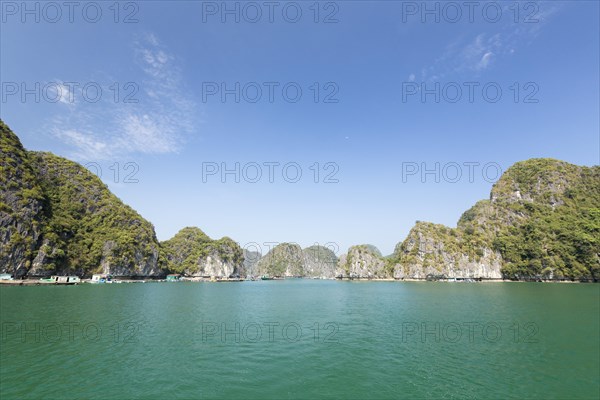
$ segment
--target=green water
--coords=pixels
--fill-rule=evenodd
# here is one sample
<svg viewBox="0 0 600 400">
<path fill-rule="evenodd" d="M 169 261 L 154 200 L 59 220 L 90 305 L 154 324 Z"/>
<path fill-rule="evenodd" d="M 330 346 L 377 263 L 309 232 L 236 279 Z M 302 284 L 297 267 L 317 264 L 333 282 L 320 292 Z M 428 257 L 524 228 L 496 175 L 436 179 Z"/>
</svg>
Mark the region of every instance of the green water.
<svg viewBox="0 0 600 400">
<path fill-rule="evenodd" d="M 440 283 L 350 282 L 299 280 L 228 283 L 167 283 L 84 285 L 65 287 L 0 287 L 0 398 L 226 398 L 291 398 L 518 398 L 600 398 L 600 352 L 599 345 L 600 285 L 576 284 L 494 283 L 486 284 Z"/>
</svg>

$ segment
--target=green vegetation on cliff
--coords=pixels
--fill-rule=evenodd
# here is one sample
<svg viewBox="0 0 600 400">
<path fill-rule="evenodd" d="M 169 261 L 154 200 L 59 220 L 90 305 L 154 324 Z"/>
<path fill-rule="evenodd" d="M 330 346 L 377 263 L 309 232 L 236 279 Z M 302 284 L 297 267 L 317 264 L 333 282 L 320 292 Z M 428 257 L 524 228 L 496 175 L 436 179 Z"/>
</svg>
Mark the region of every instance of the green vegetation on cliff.
<svg viewBox="0 0 600 400">
<path fill-rule="evenodd" d="M 329 248 L 318 245 L 313 245 L 302 250 L 303 256 L 303 264 L 302 269 L 304 277 L 305 276 L 327 278 L 331 278 L 335 277 L 338 264 L 338 259 L 335 253 Z"/>
<path fill-rule="evenodd" d="M 482 200 L 464 213 L 459 220 L 456 229 L 429 223 L 417 222 L 405 241 L 397 245 L 394 258 L 400 269 L 409 265 L 416 265 L 423 269 L 430 268 L 442 271 L 450 264 L 482 263 L 488 266 L 496 261 L 495 253 L 499 254 L 500 270 L 503 277 L 511 279 L 553 279 L 596 280 L 600 279 L 600 167 L 582 167 L 551 159 L 534 159 L 517 163 L 507 170 L 493 188 L 489 200 Z"/>
<path fill-rule="evenodd" d="M 428 275 L 444 276 L 449 274 L 492 278 L 600 280 L 600 166 L 582 167 L 551 159 L 533 159 L 517 163 L 507 170 L 492 189 L 490 199 L 479 201 L 462 215 L 455 228 L 418 221 L 405 240 L 397 245 L 393 256 L 385 257 L 372 245 L 353 246 L 339 261 L 331 251 L 317 246 L 302 250 L 297 244 L 285 243 L 274 248 L 256 264 L 256 272 L 276 276 L 329 276 L 410 277 Z M 185 228 L 171 239 L 159 245 L 152 225 L 111 193 L 101 180 L 80 165 L 49 153 L 26 151 L 15 134 L 0 119 L 0 272 L 8 272 L 17 276 L 62 273 L 85 275 L 101 271 L 121 275 L 159 276 L 168 271 L 190 274 L 228 276 L 243 273 L 244 254 L 241 248 L 228 237 L 213 241 L 198 228 Z"/>
<path fill-rule="evenodd" d="M 140 260 L 151 260 L 157 258 L 158 246 L 153 226 L 132 209 L 112 194 L 99 178 L 78 164 L 49 153 L 31 153 L 31 160 L 45 194 L 44 203 L 45 225 L 43 231 L 44 245 L 52 249 L 52 254 L 45 253 L 51 261 L 45 268 L 85 272 L 101 272 L 101 264 L 117 265 L 121 268 L 134 269 Z"/>
<path fill-rule="evenodd" d="M 0 272 L 6 271 L 13 273 L 30 268 L 32 259 L 39 241 L 42 219 L 41 211 L 44 195 L 29 161 L 29 154 L 22 146 L 17 136 L 0 120 Z"/>
<path fill-rule="evenodd" d="M 503 207 L 513 223 L 500 226 L 492 246 L 502 254 L 504 262 L 503 274 L 511 278 L 521 278 L 529 276 L 540 276 L 545 278 L 600 279 L 600 167 L 580 167 L 556 160 L 546 159 L 537 159 L 518 163 L 509 169 L 497 183 L 492 191 L 492 198 L 496 207 Z"/>
<path fill-rule="evenodd" d="M 243 252 L 239 245 L 231 239 L 226 237 L 217 240 L 213 240 L 197 227 L 186 227 L 181 230 L 172 238 L 161 243 L 161 247 L 160 264 L 162 268 L 171 272 L 191 274 L 191 275 L 200 273 L 201 266 L 209 256 L 217 258 L 221 263 L 233 266 L 233 272 L 241 267 L 244 259 Z"/>
<path fill-rule="evenodd" d="M 257 264 L 257 269 L 260 275 L 283 276 L 304 276 L 304 259 L 301 247 L 297 244 L 291 243 L 281 243 L 269 251 Z"/>
<path fill-rule="evenodd" d="M 161 274 L 157 267 L 158 245 L 152 225 L 111 193 L 99 178 L 80 165 L 49 153 L 26 152 L 19 140 L 4 123 L 0 121 L 0 166 L 2 170 L 0 192 L 0 228 L 2 235 L 2 248 L 0 252 L 1 269 L 17 275 L 31 274 L 42 275 L 56 272 L 86 275 L 106 269 L 113 273 L 129 275 L 150 275 Z"/>
</svg>

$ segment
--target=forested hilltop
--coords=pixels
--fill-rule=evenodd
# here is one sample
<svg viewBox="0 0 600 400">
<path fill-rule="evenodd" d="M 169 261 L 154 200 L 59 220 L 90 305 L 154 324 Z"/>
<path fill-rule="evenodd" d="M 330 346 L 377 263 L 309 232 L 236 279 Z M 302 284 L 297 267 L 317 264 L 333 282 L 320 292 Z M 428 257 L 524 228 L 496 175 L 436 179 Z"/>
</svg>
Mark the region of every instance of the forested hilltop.
<svg viewBox="0 0 600 400">
<path fill-rule="evenodd" d="M 600 276 L 600 166 L 582 167 L 552 159 L 533 159 L 515 164 L 507 170 L 493 187 L 489 199 L 480 201 L 462 215 L 455 228 L 418 221 L 405 240 L 397 245 L 393 256 L 383 258 L 369 249 L 351 248 L 344 264 L 345 276 L 364 275 L 356 272 L 359 267 L 373 276 L 384 276 L 399 279 L 414 278 L 427 279 L 460 277 L 471 278 L 530 280 L 598 280 Z"/>
<path fill-rule="evenodd" d="M 108 273 L 120 276 L 161 277 L 171 272 L 192 276 L 241 276 L 261 274 L 316 277 L 423 279 L 431 278 L 540 279 L 598 280 L 600 276 L 600 166 L 583 167 L 552 159 L 533 159 L 517 163 L 507 170 L 493 187 L 489 199 L 480 201 L 462 215 L 455 228 L 418 221 L 406 239 L 398 244 L 393 255 L 385 257 L 372 245 L 354 246 L 338 258 L 328 249 L 315 247 L 302 250 L 298 245 L 283 243 L 261 258 L 244 250 L 231 238 L 211 239 L 198 228 L 184 228 L 171 239 L 159 244 L 152 225 L 113 195 L 99 178 L 80 165 L 52 154 L 25 150 L 16 135 L 0 120 L 0 273 L 9 273 L 16 277 L 74 273 L 86 277 L 94 273 Z"/>
<path fill-rule="evenodd" d="M 152 225 L 111 193 L 98 177 L 80 165 L 49 153 L 31 152 L 24 150 L 19 140 L 1 120 L 0 123 L 0 272 L 7 272 L 17 276 L 42 276 L 57 273 L 84 275 L 101 272 L 132 276 L 157 276 L 163 274 L 158 265 L 159 245 Z"/>
</svg>

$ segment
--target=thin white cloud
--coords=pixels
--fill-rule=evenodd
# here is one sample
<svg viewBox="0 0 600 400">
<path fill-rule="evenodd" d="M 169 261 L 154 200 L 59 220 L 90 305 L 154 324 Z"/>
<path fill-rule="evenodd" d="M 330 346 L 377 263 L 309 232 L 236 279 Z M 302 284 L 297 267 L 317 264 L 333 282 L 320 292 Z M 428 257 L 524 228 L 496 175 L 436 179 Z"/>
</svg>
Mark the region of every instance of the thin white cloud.
<svg viewBox="0 0 600 400">
<path fill-rule="evenodd" d="M 490 64 L 494 56 L 494 54 L 492 51 L 488 51 L 482 56 L 480 61 L 479 62 L 476 66 L 476 70 L 482 70 L 487 68 Z"/>
<path fill-rule="evenodd" d="M 490 35 L 486 33 L 479 33 L 469 41 L 465 42 L 462 38 L 447 45 L 443 55 L 435 61 L 433 65 L 427 68 L 422 68 L 422 79 L 436 80 L 451 75 L 459 73 L 466 74 L 479 73 L 491 67 L 494 61 L 498 56 L 507 54 L 510 50 L 506 48 L 506 43 L 501 34 L 496 34 Z"/>
<path fill-rule="evenodd" d="M 159 46 L 160 43 L 159 42 L 156 36 L 152 33 L 149 33 L 146 35 L 146 39 L 150 45 L 155 46 Z"/>
<path fill-rule="evenodd" d="M 128 114 L 119 122 L 123 128 L 123 135 L 120 137 L 119 144 L 133 152 L 134 151 L 151 154 L 159 154 L 172 152 L 178 148 L 177 138 L 171 127 L 169 126 L 170 120 L 165 120 L 161 117 L 152 117 L 146 114 L 142 115 Z"/>
<path fill-rule="evenodd" d="M 121 98 L 116 103 L 113 99 L 113 92 L 108 87 L 103 91 L 106 96 L 101 102 L 91 104 L 81 101 L 74 107 L 69 108 L 64 114 L 53 119 L 53 125 L 51 130 L 56 137 L 73 149 L 72 155 L 77 159 L 86 160 L 108 159 L 137 153 L 142 154 L 161 154 L 177 152 L 181 147 L 187 134 L 195 129 L 194 111 L 196 107 L 192 96 L 187 94 L 183 82 L 180 63 L 175 56 L 170 53 L 154 34 L 149 34 L 134 42 L 135 65 L 140 69 L 140 80 L 127 90 L 121 89 Z M 132 94 L 137 103 L 123 103 L 125 93 Z"/>
<path fill-rule="evenodd" d="M 529 2 L 537 5 L 537 11 L 532 15 L 524 15 L 520 18 L 535 18 L 536 22 L 525 23 L 523 20 L 516 24 L 512 18 L 505 19 L 504 23 L 490 24 L 484 24 L 487 31 L 471 36 L 462 36 L 447 45 L 442 55 L 429 66 L 421 69 L 421 79 L 433 81 L 450 75 L 463 74 L 477 74 L 493 67 L 495 61 L 501 58 L 511 56 L 517 53 L 516 49 L 521 46 L 526 46 L 532 43 L 546 24 L 550 21 L 550 17 L 558 12 L 562 5 L 547 1 Z M 504 14 L 511 16 L 510 5 L 506 5 Z"/>
<path fill-rule="evenodd" d="M 488 38 L 485 33 L 481 33 L 470 43 L 464 47 L 457 60 L 455 69 L 458 71 L 470 70 L 479 71 L 486 69 L 489 65 L 495 53 L 499 53 L 503 52 L 503 42 L 500 34 L 496 34 Z"/>
<path fill-rule="evenodd" d="M 75 97 L 75 93 L 72 86 L 67 85 L 61 80 L 56 79 L 51 82 L 47 82 L 47 93 L 48 99 L 52 102 L 58 102 L 64 104 L 70 105 L 74 105 L 76 100 Z"/>
<path fill-rule="evenodd" d="M 56 127 L 53 132 L 55 136 L 64 142 L 76 148 L 76 153 L 73 154 L 78 158 L 87 159 L 89 155 L 93 155 L 99 159 L 105 159 L 110 157 L 111 152 L 109 146 L 106 142 L 97 140 L 93 134 L 83 132 L 70 129 L 63 129 Z"/>
<path fill-rule="evenodd" d="M 59 101 L 64 104 L 74 104 L 75 100 L 74 93 L 72 89 L 68 86 L 63 83 L 62 83 L 58 85 L 58 87 Z"/>
</svg>

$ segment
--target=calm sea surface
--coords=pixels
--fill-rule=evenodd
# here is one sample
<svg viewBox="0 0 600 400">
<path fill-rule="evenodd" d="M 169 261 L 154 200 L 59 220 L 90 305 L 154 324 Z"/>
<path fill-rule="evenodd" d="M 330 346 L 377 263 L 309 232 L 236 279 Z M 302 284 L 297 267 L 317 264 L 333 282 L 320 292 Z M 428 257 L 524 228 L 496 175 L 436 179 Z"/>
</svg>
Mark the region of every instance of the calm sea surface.
<svg viewBox="0 0 600 400">
<path fill-rule="evenodd" d="M 0 399 L 20 398 L 218 398 L 231 399 L 264 398 L 278 399 L 311 398 L 467 398 L 564 399 L 600 397 L 600 284 L 341 282 L 337 281 L 287 280 L 231 283 L 148 283 L 37 287 L 0 287 Z"/>
</svg>

